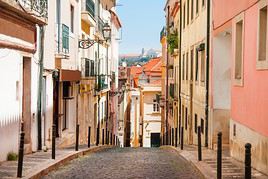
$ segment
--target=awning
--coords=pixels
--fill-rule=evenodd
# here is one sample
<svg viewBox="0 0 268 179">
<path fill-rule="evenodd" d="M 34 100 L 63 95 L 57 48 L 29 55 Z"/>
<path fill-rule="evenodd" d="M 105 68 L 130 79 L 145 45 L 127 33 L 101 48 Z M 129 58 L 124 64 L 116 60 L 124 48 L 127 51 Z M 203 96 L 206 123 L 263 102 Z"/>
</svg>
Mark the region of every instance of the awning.
<svg viewBox="0 0 268 179">
<path fill-rule="evenodd" d="M 77 70 L 67 70 L 61 69 L 60 72 L 60 81 L 80 81 L 81 77 L 81 72 Z"/>
</svg>

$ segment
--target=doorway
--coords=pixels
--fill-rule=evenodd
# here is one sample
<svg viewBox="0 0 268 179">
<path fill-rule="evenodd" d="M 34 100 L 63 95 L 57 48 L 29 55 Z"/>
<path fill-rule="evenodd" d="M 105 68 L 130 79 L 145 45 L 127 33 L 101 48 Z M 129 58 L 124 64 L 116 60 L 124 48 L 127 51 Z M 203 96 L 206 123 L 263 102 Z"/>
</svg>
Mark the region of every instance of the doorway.
<svg viewBox="0 0 268 179">
<path fill-rule="evenodd" d="M 160 133 L 151 133 L 151 147 L 160 147 Z"/>
</svg>

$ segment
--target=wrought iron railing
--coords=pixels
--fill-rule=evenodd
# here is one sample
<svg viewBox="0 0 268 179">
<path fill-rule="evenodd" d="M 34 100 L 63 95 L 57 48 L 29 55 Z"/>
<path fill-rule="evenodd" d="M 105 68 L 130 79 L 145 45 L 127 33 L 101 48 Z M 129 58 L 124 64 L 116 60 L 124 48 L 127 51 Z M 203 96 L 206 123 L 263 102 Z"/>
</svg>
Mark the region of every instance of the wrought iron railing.
<svg viewBox="0 0 268 179">
<path fill-rule="evenodd" d="M 61 54 L 69 54 L 69 35 L 70 31 L 68 26 L 64 24 L 57 24 L 56 27 L 56 34 L 55 32 L 56 40 L 55 38 L 56 42 L 56 53 Z"/>
<path fill-rule="evenodd" d="M 47 18 L 48 14 L 48 11 L 47 0 L 16 0 L 20 5 L 20 6 L 26 10 L 27 11 L 25 12 L 30 11 L 30 13 L 36 16 L 44 18 Z"/>
</svg>

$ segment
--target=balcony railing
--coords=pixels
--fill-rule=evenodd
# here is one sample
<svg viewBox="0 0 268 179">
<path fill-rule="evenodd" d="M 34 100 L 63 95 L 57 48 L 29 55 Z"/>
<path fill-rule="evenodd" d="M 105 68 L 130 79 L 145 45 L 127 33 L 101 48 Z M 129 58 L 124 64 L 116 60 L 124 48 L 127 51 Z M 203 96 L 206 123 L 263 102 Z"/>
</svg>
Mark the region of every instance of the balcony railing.
<svg viewBox="0 0 268 179">
<path fill-rule="evenodd" d="M 57 27 L 56 30 L 56 53 L 58 54 L 62 54 L 64 55 L 69 54 L 69 27 L 67 25 L 63 24 L 57 24 L 56 27 Z"/>
<path fill-rule="evenodd" d="M 99 75 L 97 78 L 97 89 L 95 90 L 100 91 L 101 91 L 108 88 L 108 85 L 106 81 L 107 76 L 103 75 Z"/>
<path fill-rule="evenodd" d="M 165 35 L 166 37 L 166 29 L 167 28 L 163 27 L 160 33 L 160 42 Z"/>
<path fill-rule="evenodd" d="M 21 6 L 27 11 L 31 11 L 33 15 L 40 17 L 47 18 L 48 14 L 48 11 L 47 0 L 21 0 L 17 2 L 21 5 L 19 6 Z"/>
<path fill-rule="evenodd" d="M 95 75 L 95 63 L 94 61 L 87 58 L 82 58 L 82 77 L 94 77 Z"/>
<path fill-rule="evenodd" d="M 95 17 L 95 3 L 91 0 L 86 0 L 86 11 L 88 11 L 91 16 L 94 17 Z"/>
</svg>

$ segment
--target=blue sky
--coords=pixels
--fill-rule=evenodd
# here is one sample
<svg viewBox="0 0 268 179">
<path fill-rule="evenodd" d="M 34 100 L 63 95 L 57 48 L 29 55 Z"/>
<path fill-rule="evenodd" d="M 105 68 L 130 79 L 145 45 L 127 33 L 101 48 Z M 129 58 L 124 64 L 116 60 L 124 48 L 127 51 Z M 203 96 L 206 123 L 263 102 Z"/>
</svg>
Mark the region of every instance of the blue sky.
<svg viewBox="0 0 268 179">
<path fill-rule="evenodd" d="M 164 24 L 165 15 L 163 9 L 164 9 L 165 1 L 163 0 L 118 0 L 118 4 L 124 5 L 117 7 L 117 11 L 123 26 L 123 36 L 122 41 L 120 44 L 120 54 L 131 53 L 140 53 L 142 48 L 148 49 L 151 48 L 161 49 L 159 38 L 160 32 Z"/>
</svg>

